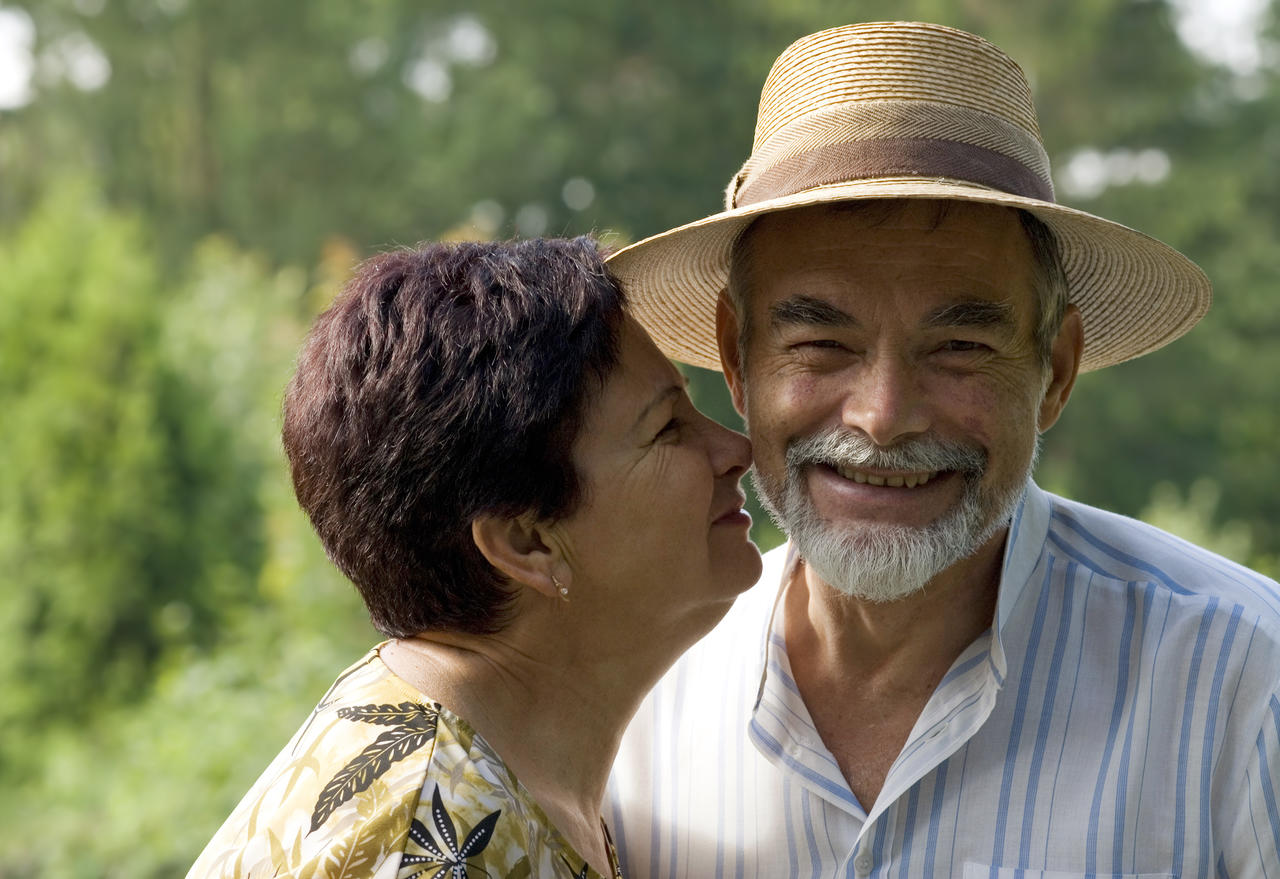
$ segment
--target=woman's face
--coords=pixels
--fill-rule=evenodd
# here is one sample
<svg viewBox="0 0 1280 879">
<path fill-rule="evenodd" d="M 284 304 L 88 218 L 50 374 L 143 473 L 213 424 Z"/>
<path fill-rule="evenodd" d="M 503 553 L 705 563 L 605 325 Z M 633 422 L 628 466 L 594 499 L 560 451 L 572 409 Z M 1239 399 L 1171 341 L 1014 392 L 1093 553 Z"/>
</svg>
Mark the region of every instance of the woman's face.
<svg viewBox="0 0 1280 879">
<path fill-rule="evenodd" d="M 589 603 L 592 617 L 630 621 L 628 629 L 650 639 L 656 630 L 650 626 L 667 622 L 680 628 L 685 621 L 705 630 L 725 612 L 735 596 L 753 584 L 762 570 L 758 552 L 747 536 L 751 519 L 742 509 L 744 498 L 738 484 L 751 462 L 749 440 L 705 417 L 694 407 L 685 390 L 685 380 L 630 317 L 622 331 L 619 363 L 587 414 L 574 447 L 574 462 L 583 480 L 583 498 L 576 512 L 556 526 L 572 573 L 570 602 Z"/>
</svg>

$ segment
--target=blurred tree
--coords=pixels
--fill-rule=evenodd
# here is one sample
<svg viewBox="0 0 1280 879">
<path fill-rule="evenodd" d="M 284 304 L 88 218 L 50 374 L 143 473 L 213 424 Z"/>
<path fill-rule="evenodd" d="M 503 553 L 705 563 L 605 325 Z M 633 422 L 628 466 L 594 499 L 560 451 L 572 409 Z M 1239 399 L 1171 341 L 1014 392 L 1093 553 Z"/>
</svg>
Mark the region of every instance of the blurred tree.
<svg viewBox="0 0 1280 879">
<path fill-rule="evenodd" d="M 83 186 L 67 185 L 54 190 L 20 229 L 0 243 L 0 257 L 7 270 L 0 282 L 0 402 L 10 429 L 0 432 L 0 456 L 7 464 L 0 485 L 0 565 L 7 585 L 0 593 L 0 679 L 5 680 L 0 719 L 7 732 L 0 750 L 0 779 L 15 796 L 49 770 L 52 743 L 63 737 L 94 749 L 83 731 L 106 707 L 123 713 L 143 700 L 164 657 L 212 644 L 228 617 L 252 606 L 262 539 L 255 470 L 238 452 L 233 423 L 220 422 L 205 407 L 160 344 L 171 289 L 157 273 L 137 223 L 102 209 Z M 37 835 L 9 837 L 0 848 L 22 859 L 37 856 Z"/>
<path fill-rule="evenodd" d="M 1043 468 L 1047 480 L 1078 498 L 1135 516 L 1161 500 L 1154 487 L 1166 481 L 1189 493 L 1199 479 L 1209 477 L 1221 489 L 1221 502 L 1203 509 L 1213 525 L 1239 519 L 1248 522 L 1252 552 L 1272 556 L 1280 549 L 1280 465 L 1274 438 L 1280 434 L 1280 347 L 1280 317 L 1272 291 L 1280 272 L 1280 257 L 1273 243 L 1280 237 L 1280 179 L 1275 170 L 1280 153 L 1279 93 L 1274 69 L 1263 68 L 1248 77 L 1194 60 L 1173 41 L 1164 3 L 1127 3 L 1116 29 L 1108 70 L 1100 57 L 1084 61 L 1082 70 L 1105 69 L 1107 77 L 1076 97 L 1075 103 L 1090 99 L 1107 110 L 1093 133 L 1082 123 L 1058 142 L 1067 149 L 1055 157 L 1060 180 L 1070 180 L 1073 164 L 1086 159 L 1097 186 L 1067 195 L 1075 205 L 1155 235 L 1197 260 L 1215 284 L 1215 302 L 1202 324 L 1182 340 L 1153 354 L 1081 379 L 1063 420 L 1049 436 Z M 1063 96 L 1062 111 L 1051 116 L 1054 126 L 1085 112 L 1065 109 L 1070 99 Z M 1141 54 L 1122 47 L 1141 43 Z"/>
<path fill-rule="evenodd" d="M 9 585 L 0 594 L 0 678 L 6 682 L 0 722 L 9 733 L 0 752 L 0 772 L 18 765 L 21 747 L 51 724 L 82 721 L 97 704 L 132 700 L 141 693 L 161 653 L 177 644 L 209 644 L 225 609 L 248 599 L 262 554 L 255 476 L 235 454 L 234 426 L 212 419 L 159 349 L 165 301 L 171 292 L 155 270 L 136 223 L 107 213 L 78 185 L 54 190 L 17 233 L 0 242 L 0 395 L 8 429 L 0 433 L 0 456 L 7 474 L 0 482 L 0 566 Z"/>
<path fill-rule="evenodd" d="M 655 229 L 699 214 L 733 171 L 752 127 L 749 109 L 779 38 L 768 17 L 744 5 L 663 3 L 642 7 L 614 0 L 590 5 L 553 0 L 512 8 L 492 0 L 462 5 L 391 0 L 370 4 L 185 0 L 135 0 L 125 3 L 49 0 L 31 8 L 42 58 L 73 37 L 98 48 L 109 65 L 109 84 L 87 92 L 71 78 L 44 76 L 36 101 L 14 115 L 24 124 L 0 153 L 0 170 L 55 175 L 68 163 L 87 163 L 101 175 L 112 197 L 151 218 L 167 253 L 179 255 L 212 230 L 281 260 L 311 264 L 324 240 L 340 234 L 367 248 L 433 237 L 464 223 L 488 235 Z M 13 197 L 0 205 L 12 221 L 26 203 Z"/>
<path fill-rule="evenodd" d="M 0 404 L 14 429 L 0 432 L 5 478 L 0 480 L 0 568 L 6 572 L 0 603 L 0 720 L 6 731 L 0 750 L 0 876 L 171 876 L 180 873 L 340 670 L 377 640 L 354 590 L 330 565 L 293 498 L 278 438 L 280 396 L 305 327 L 350 267 L 351 251 L 335 247 L 316 271 L 314 287 L 298 269 L 278 270 L 214 237 L 196 248 L 188 277 L 162 280 L 137 223 L 103 208 L 82 184 L 57 187 L 16 234 L 0 240 L 0 258 L 10 270 L 0 282 Z M 53 822 L 84 844 L 51 847 L 44 831 Z"/>
</svg>

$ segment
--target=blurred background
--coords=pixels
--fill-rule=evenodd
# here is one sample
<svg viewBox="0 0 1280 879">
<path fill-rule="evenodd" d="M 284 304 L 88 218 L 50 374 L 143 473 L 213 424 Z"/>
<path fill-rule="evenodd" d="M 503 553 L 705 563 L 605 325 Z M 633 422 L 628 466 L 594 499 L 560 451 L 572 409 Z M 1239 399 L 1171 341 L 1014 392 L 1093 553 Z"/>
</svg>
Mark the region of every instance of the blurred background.
<svg viewBox="0 0 1280 879">
<path fill-rule="evenodd" d="M 991 38 L 1024 66 L 1033 84 L 1061 200 L 1144 230 L 1191 255 L 1214 280 L 1218 297 L 1208 318 L 1189 337 L 1148 358 L 1082 377 L 1063 419 L 1049 435 L 1037 478 L 1050 489 L 1151 521 L 1275 576 L 1280 565 L 1280 306 L 1280 79 L 1269 0 L 711 0 L 460 2 L 433 0 L 0 0 L 0 791 L 0 877 L 179 876 L 339 671 L 377 640 L 352 589 L 329 566 L 289 490 L 278 439 L 280 394 L 304 331 L 358 261 L 379 249 L 426 239 L 598 233 L 615 246 L 713 212 L 749 148 L 759 89 L 774 56 L 803 33 L 856 20 L 918 18 L 963 27 Z M 717 373 L 694 375 L 698 404 L 735 424 Z M 757 514 L 757 540 L 769 547 L 779 535 Z"/>
</svg>

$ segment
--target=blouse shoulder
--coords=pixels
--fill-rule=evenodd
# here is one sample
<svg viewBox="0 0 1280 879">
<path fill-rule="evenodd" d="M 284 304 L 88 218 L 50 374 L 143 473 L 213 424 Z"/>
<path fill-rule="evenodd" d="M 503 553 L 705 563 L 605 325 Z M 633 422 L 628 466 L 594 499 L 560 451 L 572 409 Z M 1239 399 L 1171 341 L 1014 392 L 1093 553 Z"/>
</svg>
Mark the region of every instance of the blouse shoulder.
<svg viewBox="0 0 1280 879">
<path fill-rule="evenodd" d="M 339 876 L 350 879 L 427 879 L 438 876 L 485 876 L 497 879 L 532 877 L 600 878 L 569 845 L 491 747 L 464 720 L 412 688 L 386 668 L 375 649 L 341 675 L 296 734 L 249 791 L 195 863 L 187 879 L 243 879 L 272 876 Z"/>
<path fill-rule="evenodd" d="M 377 656 L 376 649 L 341 674 L 285 748 L 274 759 L 213 838 L 188 874 L 188 879 L 212 879 L 224 877 L 295 876 L 394 877 L 433 752 L 440 708 L 396 679 Z"/>
</svg>

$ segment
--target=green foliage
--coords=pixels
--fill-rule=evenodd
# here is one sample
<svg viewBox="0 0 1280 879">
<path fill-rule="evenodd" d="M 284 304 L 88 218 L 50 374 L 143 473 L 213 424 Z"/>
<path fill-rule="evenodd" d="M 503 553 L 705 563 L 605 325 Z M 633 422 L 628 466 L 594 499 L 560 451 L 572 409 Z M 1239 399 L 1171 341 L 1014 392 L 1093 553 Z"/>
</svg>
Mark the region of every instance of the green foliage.
<svg viewBox="0 0 1280 879">
<path fill-rule="evenodd" d="M 367 631 L 353 638 L 339 620 L 326 632 L 291 625 L 278 610 L 228 632 L 221 650 L 211 653 L 192 650 L 170 656 L 142 702 L 111 707 L 97 713 L 91 723 L 58 728 L 28 754 L 35 776 L 19 784 L 9 782 L 0 805 L 0 876 L 87 877 L 182 876 L 219 825 L 302 722 L 342 668 L 359 657 L 371 640 Z M 76 844 L 50 843 L 49 827 Z"/>
<path fill-rule="evenodd" d="M 1187 337 L 1152 355 L 1082 378 L 1061 422 L 1048 437 L 1046 468 L 1078 498 L 1136 516 L 1144 508 L 1153 484 L 1166 481 L 1186 489 L 1205 476 L 1221 487 L 1222 501 L 1212 514 L 1217 522 L 1232 518 L 1247 523 L 1255 553 L 1273 556 L 1280 548 L 1280 503 L 1274 488 L 1280 481 L 1280 459 L 1274 453 L 1276 436 L 1280 436 L 1280 387 L 1274 379 L 1280 369 L 1280 317 L 1272 290 L 1280 265 L 1274 243 L 1280 231 L 1274 162 L 1280 155 L 1280 139 L 1270 123 L 1279 94 L 1272 78 L 1264 98 L 1241 98 L 1224 76 L 1206 70 L 1175 94 L 1180 100 L 1142 126 L 1131 126 L 1093 141 L 1102 148 L 1158 145 L 1171 156 L 1171 173 L 1159 186 L 1113 187 L 1079 206 L 1150 232 L 1198 261 L 1215 284 L 1215 301 L 1206 319 Z"/>
<path fill-rule="evenodd" d="M 155 271 L 136 222 L 108 215 L 80 186 L 67 186 L 52 193 L 17 234 L 0 244 L 0 260 L 8 269 L 0 279 L 0 405 L 11 428 L 0 433 L 0 460 L 5 460 L 6 478 L 0 482 L 0 566 L 11 586 L 0 595 L 0 677 L 6 681 L 0 724 L 36 733 L 47 716 L 81 721 L 94 704 L 130 700 L 145 685 L 163 652 L 180 644 L 207 644 L 224 607 L 244 601 L 262 558 L 262 541 L 253 478 L 235 454 L 230 425 L 211 419 L 160 349 L 165 303 L 171 294 Z M 5 747 L 0 760 L 14 758 Z"/>
<path fill-rule="evenodd" d="M 84 183 L 58 188 L 0 248 L 8 272 L 0 281 L 0 403 L 15 429 L 0 432 L 7 477 L 0 481 L 0 560 L 7 586 L 0 594 L 0 720 L 5 725 L 0 779 L 9 793 L 0 809 L 0 875 L 84 876 L 86 855 L 106 866 L 93 875 L 161 876 L 179 874 L 340 670 L 376 640 L 353 589 L 332 569 L 293 500 L 278 442 L 280 393 L 315 303 L 332 296 L 332 276 L 351 262 L 345 250 L 331 256 L 342 268 L 318 270 L 314 287 L 298 270 L 276 270 L 214 238 L 196 248 L 188 278 L 163 280 L 136 221 L 101 207 Z M 93 848 L 50 846 L 43 830 L 51 821 Z"/>
</svg>

